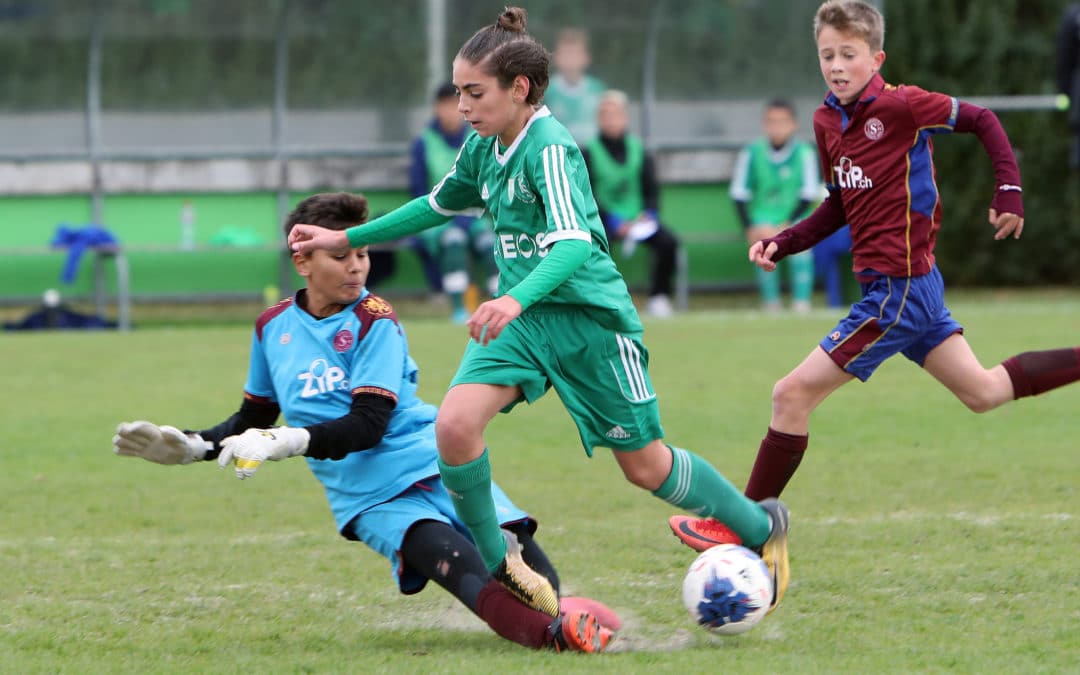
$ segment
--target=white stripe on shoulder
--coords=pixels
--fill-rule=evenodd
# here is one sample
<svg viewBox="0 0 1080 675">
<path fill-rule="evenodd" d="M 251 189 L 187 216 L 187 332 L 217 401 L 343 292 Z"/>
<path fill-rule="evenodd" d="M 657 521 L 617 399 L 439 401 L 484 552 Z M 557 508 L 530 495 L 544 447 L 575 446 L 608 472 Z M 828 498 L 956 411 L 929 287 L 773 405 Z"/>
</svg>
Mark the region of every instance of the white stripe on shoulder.
<svg viewBox="0 0 1080 675">
<path fill-rule="evenodd" d="M 569 227 L 575 229 L 579 229 L 570 188 L 570 184 L 566 172 L 565 162 L 566 146 L 558 146 L 559 153 L 558 153 L 563 196 L 564 196 L 564 205 L 569 214 Z"/>
<path fill-rule="evenodd" d="M 563 187 L 565 181 L 564 176 L 564 166 L 562 158 L 565 148 L 559 145 L 546 146 L 545 150 L 551 162 L 551 177 L 548 183 L 548 189 L 551 200 L 551 210 L 559 215 L 560 224 L 559 229 L 569 229 L 575 226 L 571 221 L 573 215 L 572 210 L 566 202 Z"/>
<path fill-rule="evenodd" d="M 546 146 L 542 152 L 545 184 L 548 195 L 548 209 L 551 215 L 557 230 L 563 230 L 562 217 L 556 199 L 556 192 L 554 188 L 555 181 L 553 177 L 553 170 L 552 151 L 555 146 Z"/>
</svg>

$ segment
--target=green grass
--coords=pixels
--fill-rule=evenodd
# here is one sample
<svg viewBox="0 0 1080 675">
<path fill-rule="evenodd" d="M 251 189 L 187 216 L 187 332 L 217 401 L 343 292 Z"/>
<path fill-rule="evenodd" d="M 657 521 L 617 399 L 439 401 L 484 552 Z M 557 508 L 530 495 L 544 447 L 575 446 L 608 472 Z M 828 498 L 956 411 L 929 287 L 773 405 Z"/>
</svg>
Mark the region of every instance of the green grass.
<svg viewBox="0 0 1080 675">
<path fill-rule="evenodd" d="M 497 481 L 541 521 L 540 540 L 558 566 L 566 590 L 600 598 L 620 611 L 627 623 L 612 654 L 592 657 L 531 652 L 499 639 L 434 585 L 416 597 L 397 594 L 384 559 L 337 536 L 320 487 L 300 459 L 267 466 L 243 484 L 211 464 L 171 468 L 113 456 L 108 445 L 117 421 L 142 418 L 189 427 L 214 424 L 238 407 L 246 367 L 249 327 L 239 326 L 157 327 L 126 333 L 0 335 L 6 399 L 1 409 L 0 671 L 13 673 L 306 672 L 667 672 L 1074 673 L 1080 660 L 1080 580 L 1076 560 L 1080 538 L 1080 470 L 1076 439 L 1080 386 L 1021 401 L 981 417 L 971 414 L 930 378 L 903 359 L 893 359 L 868 383 L 845 386 L 813 415 L 810 451 L 785 497 L 791 507 L 793 583 L 782 608 L 745 636 L 716 638 L 692 626 L 679 601 L 680 577 L 693 556 L 667 532 L 668 507 L 624 482 L 606 451 L 586 461 L 571 423 L 553 396 L 494 422 L 489 435 Z M 802 318 L 773 318 L 739 310 L 699 312 L 646 327 L 653 374 L 670 440 L 707 456 L 738 485 L 744 483 L 768 419 L 771 385 L 802 358 L 838 317 L 829 311 Z M 1080 335 L 1080 294 L 1057 293 L 966 295 L 952 306 L 977 354 L 989 365 L 1018 351 L 1076 344 Z M 423 397 L 438 403 L 464 345 L 464 332 L 437 319 L 405 319 L 412 350 L 421 365 Z"/>
</svg>

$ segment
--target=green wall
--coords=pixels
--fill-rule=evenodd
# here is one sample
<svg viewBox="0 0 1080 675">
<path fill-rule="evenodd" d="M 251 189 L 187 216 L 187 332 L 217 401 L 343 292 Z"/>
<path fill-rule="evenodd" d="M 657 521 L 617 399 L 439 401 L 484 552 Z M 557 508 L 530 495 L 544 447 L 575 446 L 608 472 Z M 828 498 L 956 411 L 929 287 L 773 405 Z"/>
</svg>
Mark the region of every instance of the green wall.
<svg viewBox="0 0 1080 675">
<path fill-rule="evenodd" d="M 127 248 L 133 296 L 181 296 L 195 294 L 261 294 L 268 286 L 277 286 L 283 257 L 275 194 L 267 192 L 137 195 L 109 195 L 103 205 L 105 225 Z M 0 198 L 0 298 L 36 298 L 47 288 L 60 288 L 67 296 L 88 293 L 92 286 L 92 266 L 88 257 L 81 263 L 76 281 L 66 288 L 58 281 L 67 253 L 45 251 L 59 224 L 77 227 L 90 223 L 90 199 L 81 195 L 62 196 Z M 663 188 L 662 218 L 684 238 L 689 256 L 692 286 L 742 285 L 753 280 L 744 244 L 725 185 L 674 185 Z M 424 286 L 417 258 L 406 250 L 396 255 L 396 276 L 379 286 L 382 292 L 423 290 Z M 642 287 L 647 276 L 648 253 L 642 248 L 629 259 L 623 259 L 616 245 L 614 255 L 632 287 Z M 180 211 L 186 200 L 196 209 L 196 238 L 199 248 L 193 251 L 180 251 Z M 255 248 L 226 248 L 209 246 L 213 236 L 225 229 L 243 230 L 263 243 Z M 373 216 L 394 208 L 409 198 L 403 191 L 366 192 Z M 294 194 L 292 204 L 309 195 Z"/>
</svg>

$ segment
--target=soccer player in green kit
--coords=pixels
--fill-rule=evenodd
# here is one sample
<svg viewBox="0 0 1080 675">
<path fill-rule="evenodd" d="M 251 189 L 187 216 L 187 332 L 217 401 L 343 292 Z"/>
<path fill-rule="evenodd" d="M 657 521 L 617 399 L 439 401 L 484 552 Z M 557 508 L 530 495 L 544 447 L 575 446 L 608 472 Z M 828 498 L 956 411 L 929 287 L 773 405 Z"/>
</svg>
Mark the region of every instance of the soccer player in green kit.
<svg viewBox="0 0 1080 675">
<path fill-rule="evenodd" d="M 816 152 L 813 147 L 796 139 L 797 121 L 793 104 L 777 98 L 766 105 L 762 122 L 764 135 L 742 149 L 737 158 L 730 186 L 730 194 L 751 245 L 763 239 L 775 236 L 788 226 L 806 216 L 812 203 L 818 200 L 822 189 Z M 814 281 L 814 259 L 810 250 L 788 257 L 784 264 L 789 268 L 793 311 L 803 313 L 809 311 Z M 766 272 L 755 266 L 755 277 L 765 311 L 773 312 L 781 310 L 779 275 Z"/>
<path fill-rule="evenodd" d="M 611 258 L 584 162 L 572 136 L 541 103 L 548 80 L 548 51 L 525 32 L 525 10 L 511 6 L 495 23 L 479 30 L 462 47 L 453 63 L 453 81 L 459 92 L 459 109 L 477 133 L 464 144 L 452 169 L 427 197 L 419 198 L 362 226 L 339 232 L 302 224 L 294 226 L 288 241 L 294 251 L 354 247 L 397 238 L 439 224 L 461 212 L 487 210 L 494 220 L 500 281 L 499 296 L 480 305 L 467 323 L 471 339 L 439 412 L 436 424 L 440 474 L 491 573 L 525 603 L 555 616 L 559 600 L 549 581 L 529 568 L 500 531 L 490 491 L 491 469 L 483 432 L 496 413 L 512 409 L 520 401 L 534 402 L 553 386 L 574 421 L 587 455 L 596 447 L 609 447 L 628 480 L 674 506 L 725 522 L 748 546 L 760 551 L 774 579 L 773 608 L 779 604 L 788 583 L 787 510 L 778 500 L 751 501 L 699 455 L 664 443 L 657 400 L 648 375 L 648 353 L 641 340 L 642 326 L 623 279 Z"/>
</svg>

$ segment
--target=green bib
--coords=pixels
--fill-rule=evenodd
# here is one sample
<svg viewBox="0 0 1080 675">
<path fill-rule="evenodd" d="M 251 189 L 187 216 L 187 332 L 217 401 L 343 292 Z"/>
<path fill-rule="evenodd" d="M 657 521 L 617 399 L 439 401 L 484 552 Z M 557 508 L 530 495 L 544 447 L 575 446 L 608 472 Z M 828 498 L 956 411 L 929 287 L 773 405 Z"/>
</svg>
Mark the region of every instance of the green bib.
<svg viewBox="0 0 1080 675">
<path fill-rule="evenodd" d="M 806 153 L 811 151 L 807 144 L 797 143 L 782 161 L 774 161 L 768 141 L 760 138 L 749 146 L 750 159 L 749 170 L 749 180 L 753 190 L 753 197 L 750 207 L 751 223 L 780 223 L 788 219 L 801 197 L 803 185 L 803 176 L 802 169 Z"/>
<path fill-rule="evenodd" d="M 626 151 L 626 161 L 620 164 L 610 154 L 599 139 L 591 141 L 587 146 L 591 163 L 590 170 L 593 183 L 595 199 L 602 210 L 609 211 L 625 220 L 637 217 L 644 209 L 644 199 L 641 188 L 641 175 L 645 154 L 643 145 L 637 137 L 627 133 L 625 137 Z"/>
<path fill-rule="evenodd" d="M 424 130 L 421 136 L 424 147 L 428 189 L 433 188 L 452 167 L 458 154 L 459 148 L 448 144 L 442 134 L 429 126 Z"/>
</svg>

